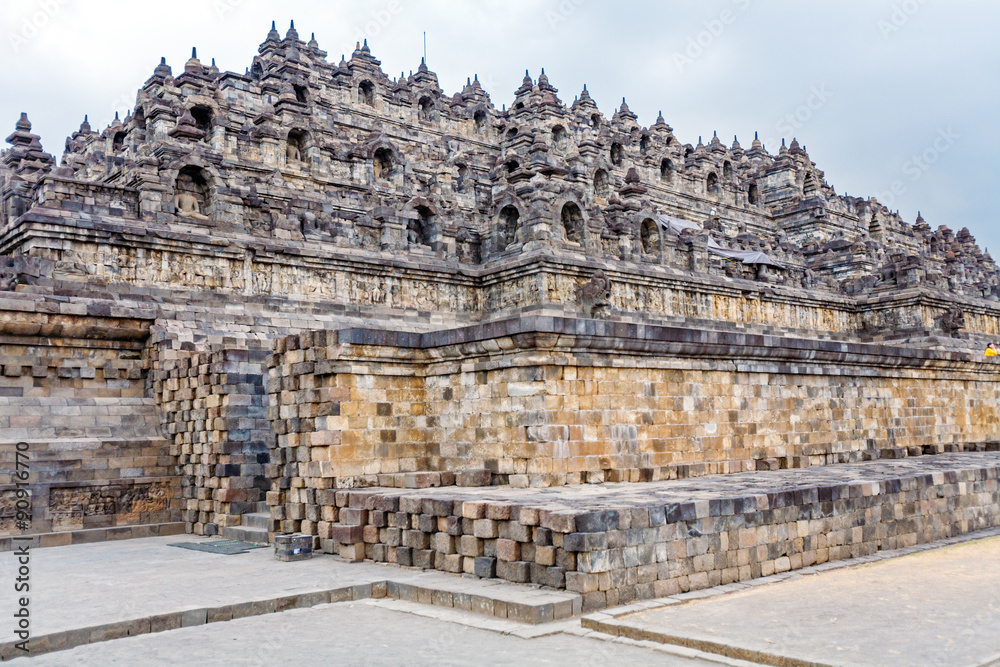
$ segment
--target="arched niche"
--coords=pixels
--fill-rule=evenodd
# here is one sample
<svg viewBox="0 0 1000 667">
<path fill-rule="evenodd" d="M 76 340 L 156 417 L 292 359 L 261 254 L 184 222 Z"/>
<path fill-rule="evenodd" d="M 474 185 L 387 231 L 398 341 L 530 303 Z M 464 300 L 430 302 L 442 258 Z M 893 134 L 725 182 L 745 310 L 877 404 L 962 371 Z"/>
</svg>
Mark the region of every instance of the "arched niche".
<svg viewBox="0 0 1000 667">
<path fill-rule="evenodd" d="M 305 85 L 299 84 L 293 84 L 293 88 L 295 95 L 297 101 L 302 104 L 308 104 L 309 100 L 308 89 Z"/>
<path fill-rule="evenodd" d="M 286 143 L 286 158 L 288 163 L 297 163 L 305 161 L 308 133 L 300 129 L 293 129 L 288 132 Z"/>
<path fill-rule="evenodd" d="M 476 133 L 481 133 L 485 132 L 487 121 L 487 115 L 484 110 L 480 109 L 473 114 L 473 128 Z"/>
<path fill-rule="evenodd" d="M 214 115 L 210 107 L 203 105 L 196 105 L 190 109 L 191 115 L 194 119 L 196 127 L 205 133 L 206 139 L 211 135 L 212 127 L 212 123 Z"/>
<path fill-rule="evenodd" d="M 364 80 L 359 83 L 358 90 L 358 103 L 371 107 L 375 107 L 375 86 L 370 80 Z"/>
<path fill-rule="evenodd" d="M 412 246 L 431 246 L 437 228 L 437 211 L 430 201 L 423 198 L 418 198 L 410 203 L 409 207 L 412 212 L 407 221 L 407 245 Z"/>
<path fill-rule="evenodd" d="M 615 166 L 621 166 L 623 163 L 624 149 L 621 143 L 615 141 L 610 148 L 610 161 Z"/>
<path fill-rule="evenodd" d="M 585 245 L 585 221 L 581 207 L 575 201 L 567 201 L 560 206 L 559 219 L 564 239 L 569 243 L 577 244 L 581 246 Z"/>
<path fill-rule="evenodd" d="M 660 256 L 662 245 L 662 228 L 657 221 L 650 217 L 644 216 L 639 225 L 640 237 L 640 248 L 643 255 L 652 256 Z"/>
<path fill-rule="evenodd" d="M 498 214 L 496 224 L 496 234 L 498 242 L 497 246 L 499 251 L 503 251 L 518 240 L 518 233 L 520 226 L 520 212 L 517 207 L 512 204 L 508 204 L 503 206 Z"/>
<path fill-rule="evenodd" d="M 420 120 L 429 122 L 436 119 L 436 107 L 432 98 L 428 96 L 424 96 L 419 99 L 417 107 L 418 109 L 418 117 Z"/>
<path fill-rule="evenodd" d="M 607 171 L 599 168 L 595 171 L 594 178 L 594 196 L 607 199 L 610 195 L 610 179 Z"/>
<path fill-rule="evenodd" d="M 710 172 L 706 178 L 706 192 L 710 195 L 718 195 L 720 192 L 720 188 L 718 175 L 714 172 Z"/>
<path fill-rule="evenodd" d="M 209 220 L 211 215 L 211 203 L 209 183 L 209 175 L 206 170 L 195 165 L 187 165 L 179 170 L 174 185 L 174 209 L 177 217 L 198 220 Z"/>
<path fill-rule="evenodd" d="M 672 160 L 668 158 L 663 158 L 660 163 L 660 180 L 666 182 L 672 182 L 674 175 L 674 166 Z"/>
<path fill-rule="evenodd" d="M 567 132 L 564 127 L 560 125 L 557 125 L 552 128 L 552 141 L 555 148 L 559 150 L 565 150 L 568 143 L 568 137 Z"/>
<path fill-rule="evenodd" d="M 376 179 L 388 179 L 393 175 L 395 168 L 395 161 L 393 151 L 386 147 L 381 147 L 376 149 L 373 155 L 373 174 Z"/>
</svg>

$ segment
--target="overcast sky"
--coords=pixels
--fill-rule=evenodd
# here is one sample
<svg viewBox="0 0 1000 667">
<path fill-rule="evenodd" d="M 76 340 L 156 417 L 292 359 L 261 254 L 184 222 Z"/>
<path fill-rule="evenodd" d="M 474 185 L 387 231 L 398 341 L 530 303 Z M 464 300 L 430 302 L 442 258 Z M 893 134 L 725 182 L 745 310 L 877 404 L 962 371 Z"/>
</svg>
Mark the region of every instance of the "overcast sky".
<svg viewBox="0 0 1000 667">
<path fill-rule="evenodd" d="M 147 3 L 104 0 L 2 0 L 0 16 L 0 138 L 11 132 L 21 110 L 27 112 L 47 151 L 61 156 L 64 141 L 87 113 L 95 130 L 102 130 L 119 110 L 123 115 L 134 103 L 136 91 L 163 55 L 178 74 L 194 45 L 204 63 L 214 57 L 220 69 L 244 72 L 274 19 L 283 36 L 292 18 L 303 40 L 312 32 L 334 62 L 364 36 L 390 78 L 418 68 L 426 30 L 428 63 L 449 95 L 476 73 L 497 106 L 509 103 L 527 68 L 535 78 L 543 66 L 565 103 L 571 103 L 585 83 L 601 110 L 609 117 L 624 96 L 643 125 L 652 125 L 660 109 L 680 140 L 692 143 L 717 131 L 728 144 L 736 134 L 746 147 L 757 130 L 772 154 L 784 139 L 798 138 L 839 193 L 877 197 L 912 223 L 920 209 L 931 226 L 968 227 L 982 244 L 1000 252 L 1000 230 L 992 199 L 1000 190 L 998 113 L 1000 60 L 1000 1 L 971 0 L 666 0 L 642 2 L 587 0 L 496 0 L 463 3 L 457 0 L 322 1 L 205 0 Z"/>
</svg>

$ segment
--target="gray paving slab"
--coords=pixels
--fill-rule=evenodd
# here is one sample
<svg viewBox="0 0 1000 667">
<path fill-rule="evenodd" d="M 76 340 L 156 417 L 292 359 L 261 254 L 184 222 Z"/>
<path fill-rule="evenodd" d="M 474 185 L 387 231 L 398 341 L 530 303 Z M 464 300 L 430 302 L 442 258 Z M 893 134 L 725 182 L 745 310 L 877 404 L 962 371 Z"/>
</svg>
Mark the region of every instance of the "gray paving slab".
<svg viewBox="0 0 1000 667">
<path fill-rule="evenodd" d="M 212 541 L 194 536 L 167 536 L 31 550 L 30 599 L 32 637 L 188 610 L 195 610 L 377 583 L 388 579 L 414 588 L 473 594 L 493 599 L 535 605 L 554 604 L 580 598 L 574 594 L 506 583 L 369 563 L 350 563 L 331 556 L 318 554 L 306 561 L 284 562 L 275 560 L 271 549 L 258 549 L 235 555 L 221 555 L 168 546 L 173 542 Z M 17 567 L 14 553 L 0 554 L 0 581 L 13 581 Z M 11 618 L 17 601 L 14 594 L 0 596 L 0 617 Z M 9 623 L 0 629 L 0 643 L 14 640 L 14 628 Z"/>
<path fill-rule="evenodd" d="M 114 665 L 254 665 L 299 664 L 448 666 L 453 665 L 572 665 L 603 667 L 610 665 L 652 665 L 697 667 L 717 663 L 659 652 L 655 647 L 603 641 L 593 638 L 559 634 L 528 639 L 411 614 L 360 602 L 346 602 L 105 642 L 13 662 L 35 666 Z"/>
<path fill-rule="evenodd" d="M 730 656 L 747 658 L 750 652 L 758 653 L 757 659 L 784 658 L 787 665 L 798 661 L 834 665 L 975 665 L 1000 664 L 1000 538 L 994 537 L 875 563 L 829 571 L 749 588 L 728 594 L 617 616 L 614 609 L 605 611 L 606 625 L 584 623 L 641 639 L 658 639 L 702 648 L 712 644 Z"/>
</svg>

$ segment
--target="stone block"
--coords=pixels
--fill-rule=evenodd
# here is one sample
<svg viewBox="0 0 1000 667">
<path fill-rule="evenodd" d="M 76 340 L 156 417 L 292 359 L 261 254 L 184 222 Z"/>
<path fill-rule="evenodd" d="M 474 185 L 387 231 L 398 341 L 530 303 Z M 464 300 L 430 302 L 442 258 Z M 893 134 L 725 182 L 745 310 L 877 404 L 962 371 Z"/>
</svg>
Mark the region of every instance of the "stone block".
<svg viewBox="0 0 1000 667">
<path fill-rule="evenodd" d="M 497 560 L 495 558 L 483 557 L 476 557 L 474 560 L 474 571 L 476 575 L 482 578 L 492 578 L 496 577 Z"/>
</svg>

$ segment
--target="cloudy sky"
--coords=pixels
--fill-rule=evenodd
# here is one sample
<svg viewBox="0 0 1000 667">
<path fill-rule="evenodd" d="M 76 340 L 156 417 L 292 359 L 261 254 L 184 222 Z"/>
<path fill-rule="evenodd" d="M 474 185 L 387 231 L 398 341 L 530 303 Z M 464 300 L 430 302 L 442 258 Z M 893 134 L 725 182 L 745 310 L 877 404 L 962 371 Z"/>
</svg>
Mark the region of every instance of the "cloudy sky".
<svg viewBox="0 0 1000 667">
<path fill-rule="evenodd" d="M 714 130 L 728 143 L 736 135 L 747 146 L 756 130 L 773 153 L 783 139 L 798 138 L 838 192 L 878 198 L 912 222 L 920 210 L 932 226 L 968 227 L 982 244 L 1000 253 L 1000 227 L 992 199 L 1000 192 L 999 147 L 1000 2 L 975 0 L 674 0 L 609 2 L 600 0 L 398 0 L 352 1 L 176 0 L 166 3 L 117 2 L 109 0 L 3 0 L 0 10 L 0 130 L 7 136 L 21 111 L 27 112 L 46 149 L 60 156 L 65 138 L 88 113 L 94 129 L 103 129 L 119 110 L 123 115 L 134 103 L 136 91 L 163 55 L 178 73 L 195 45 L 203 62 L 214 57 L 220 68 L 244 72 L 274 19 L 283 35 L 291 19 L 304 40 L 312 32 L 334 62 L 364 37 L 390 77 L 418 67 L 426 30 L 428 63 L 449 95 L 476 73 L 496 105 L 509 104 L 526 68 L 536 78 L 542 66 L 566 103 L 571 103 L 585 83 L 601 109 L 609 116 L 625 97 L 643 125 L 653 124 L 660 109 L 682 142 L 708 141 Z"/>
</svg>

